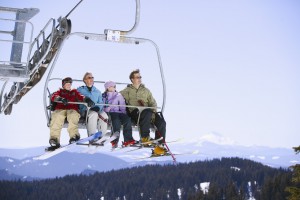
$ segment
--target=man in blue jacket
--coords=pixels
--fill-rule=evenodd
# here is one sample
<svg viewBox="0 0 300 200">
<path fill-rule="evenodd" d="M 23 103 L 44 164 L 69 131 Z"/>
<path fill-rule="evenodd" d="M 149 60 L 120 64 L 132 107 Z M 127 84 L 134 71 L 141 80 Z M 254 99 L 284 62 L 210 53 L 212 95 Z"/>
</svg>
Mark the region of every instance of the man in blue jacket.
<svg viewBox="0 0 300 200">
<path fill-rule="evenodd" d="M 85 105 L 80 105 L 80 110 L 81 116 L 85 116 L 88 115 L 87 130 L 88 136 L 92 135 L 99 131 L 103 132 L 102 133 L 102 137 L 107 132 L 107 128 L 108 116 L 103 110 L 103 106 L 101 105 L 96 105 L 90 108 L 89 112 L 87 113 L 86 113 L 87 109 Z M 94 85 L 94 78 L 91 72 L 86 72 L 83 77 L 83 81 L 85 84 L 85 86 L 82 86 L 77 89 L 80 93 L 86 97 L 88 97 L 96 104 L 101 104 L 103 103 L 102 99 L 102 95 L 101 91 L 97 89 Z"/>
</svg>

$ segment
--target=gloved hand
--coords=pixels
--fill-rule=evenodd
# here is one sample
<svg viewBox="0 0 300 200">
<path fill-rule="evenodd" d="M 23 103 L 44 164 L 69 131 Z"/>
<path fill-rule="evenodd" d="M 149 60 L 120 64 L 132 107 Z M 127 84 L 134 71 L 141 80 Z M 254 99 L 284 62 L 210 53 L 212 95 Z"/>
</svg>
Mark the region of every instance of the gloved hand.
<svg viewBox="0 0 300 200">
<path fill-rule="evenodd" d="M 138 102 L 140 106 L 145 106 L 145 104 L 143 100 L 139 100 L 136 102 Z"/>
<path fill-rule="evenodd" d="M 92 107 L 96 104 L 88 97 L 85 97 L 85 101 L 88 105 L 88 107 Z"/>
<path fill-rule="evenodd" d="M 69 101 L 65 98 L 61 98 L 62 103 L 66 106 L 66 104 L 67 106 Z"/>
<path fill-rule="evenodd" d="M 66 98 L 58 97 L 54 100 L 59 101 L 61 101 L 65 106 L 68 105 L 68 100 Z"/>
<path fill-rule="evenodd" d="M 89 110 L 91 110 L 97 112 L 101 111 L 99 110 L 101 109 L 97 106 L 93 107 Z"/>
</svg>

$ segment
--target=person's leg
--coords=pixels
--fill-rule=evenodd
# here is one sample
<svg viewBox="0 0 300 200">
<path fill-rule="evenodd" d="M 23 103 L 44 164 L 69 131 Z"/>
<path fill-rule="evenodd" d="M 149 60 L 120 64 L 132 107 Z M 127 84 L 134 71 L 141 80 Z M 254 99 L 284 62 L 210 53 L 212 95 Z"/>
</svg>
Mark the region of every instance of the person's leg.
<svg viewBox="0 0 300 200">
<path fill-rule="evenodd" d="M 61 130 L 63 126 L 66 116 L 66 110 L 55 110 L 52 114 L 51 118 L 50 127 L 50 140 L 53 139 L 59 144 L 60 144 L 60 138 Z"/>
<path fill-rule="evenodd" d="M 108 123 L 108 117 L 107 112 L 106 114 L 103 110 L 100 114 L 100 116 L 98 116 L 99 120 L 98 121 L 98 130 L 102 132 L 102 136 L 106 134 L 107 133 Z"/>
<path fill-rule="evenodd" d="M 124 142 L 134 140 L 132 136 L 132 128 L 131 119 L 128 115 L 123 113 L 119 113 L 119 117 L 123 126 L 123 132 Z"/>
<path fill-rule="evenodd" d="M 141 136 L 143 138 L 149 137 L 150 131 L 151 122 L 152 114 L 152 110 L 150 109 L 146 109 L 144 110 L 143 110 L 140 116 L 139 124 L 140 128 Z"/>
<path fill-rule="evenodd" d="M 155 118 L 154 125 L 156 126 L 157 130 L 155 133 L 155 139 L 159 139 L 157 138 L 163 137 L 163 140 L 160 141 L 160 143 L 164 143 L 166 138 L 166 122 L 163 117 L 163 116 L 158 113 L 156 113 Z"/>
<path fill-rule="evenodd" d="M 67 110 L 67 120 L 69 124 L 68 127 L 68 131 L 70 138 L 74 138 L 74 141 L 76 141 L 80 139 L 80 135 L 78 129 L 78 124 L 80 116 L 80 114 L 75 110 Z"/>
<path fill-rule="evenodd" d="M 90 136 L 96 133 L 97 131 L 98 117 L 98 113 L 94 111 L 89 111 L 88 116 L 87 129 L 88 136 Z"/>
<path fill-rule="evenodd" d="M 117 143 L 118 143 L 119 139 L 120 132 L 121 126 L 121 122 L 119 116 L 120 113 L 109 113 L 111 118 L 112 126 L 112 133 L 116 134 L 118 135 L 116 139 L 112 142 Z"/>
</svg>

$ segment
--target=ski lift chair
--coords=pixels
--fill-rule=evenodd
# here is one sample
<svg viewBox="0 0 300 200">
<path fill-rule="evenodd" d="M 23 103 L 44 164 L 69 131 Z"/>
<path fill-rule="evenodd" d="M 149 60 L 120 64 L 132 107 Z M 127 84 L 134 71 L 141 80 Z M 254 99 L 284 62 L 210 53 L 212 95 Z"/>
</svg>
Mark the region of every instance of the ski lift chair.
<svg viewBox="0 0 300 200">
<path fill-rule="evenodd" d="M 47 126 L 50 127 L 52 112 L 54 110 L 53 106 L 54 106 L 52 101 L 51 103 L 51 97 L 54 92 L 55 91 L 50 91 L 49 87 L 47 88 L 48 96 L 48 103 L 46 107 L 47 113 Z M 85 116 L 81 116 L 79 120 L 78 127 L 80 129 L 86 129 L 87 121 L 87 117 Z M 136 122 L 132 120 L 132 131 L 135 131 L 140 133 L 139 127 Z M 105 81 L 94 81 L 94 85 L 98 88 L 103 88 Z M 140 113 L 145 109 L 150 108 L 150 109 L 154 109 L 154 107 L 150 107 L 132 106 L 128 106 L 128 105 L 125 107 L 135 107 L 139 109 Z M 108 126 L 107 128 L 108 132 L 113 132 L 109 113 L 107 113 L 109 117 L 108 122 Z M 67 102 L 70 104 L 74 104 L 83 105 L 87 107 L 87 109 L 89 109 L 86 102 Z M 63 78 L 53 78 L 49 80 L 49 82 L 53 81 L 57 81 L 61 82 Z M 103 104 L 105 103 L 101 104 L 96 104 L 94 105 L 109 106 L 124 106 L 122 105 Z M 66 118 L 65 121 L 63 125 L 63 129 L 68 127 L 68 122 Z M 151 127 L 150 131 L 154 133 L 156 129 L 151 123 Z M 77 79 L 73 79 L 73 83 L 79 82 L 82 83 L 82 80 Z M 126 85 L 129 83 L 124 83 L 116 82 L 117 85 Z M 158 106 L 156 109 L 160 109 Z M 138 117 L 138 121 L 139 123 L 139 119 Z M 121 130 L 122 132 L 122 127 Z"/>
<path fill-rule="evenodd" d="M 57 52 L 57 56 L 54 59 L 46 80 L 44 90 L 44 105 L 46 105 L 47 97 L 48 92 L 48 99 L 51 93 L 48 90 L 48 84 L 50 80 L 51 75 L 57 60 L 64 45 L 67 40 L 72 37 L 78 37 L 85 40 L 91 40 L 97 42 L 109 42 L 117 44 L 119 43 L 131 45 L 138 45 L 144 43 L 149 43 L 155 48 L 159 67 L 159 71 L 160 73 L 163 92 L 163 96 L 162 103 L 161 107 L 157 108 L 162 112 L 164 111 L 166 95 L 166 88 L 161 59 L 158 46 L 151 40 L 142 38 L 129 37 L 125 36 L 134 32 L 137 27 L 139 22 L 140 10 L 140 0 L 136 0 L 136 5 L 135 22 L 133 26 L 130 30 L 115 30 L 105 29 L 103 34 L 90 33 L 80 32 L 76 32 L 68 34 L 62 42 L 60 47 Z M 49 127 L 51 117 L 51 113 L 46 108 L 48 106 L 45 106 L 45 112 Z M 86 128 L 86 119 L 80 118 L 80 128 Z M 133 131 L 139 130 L 139 127 L 133 122 Z M 94 84 L 103 83 L 105 81 L 94 81 Z M 136 107 L 141 111 L 147 107 Z M 108 128 L 108 130 L 111 130 L 110 124 Z M 124 83 L 115 83 L 118 84 L 126 84 Z M 100 87 L 97 86 L 97 88 L 102 88 Z M 74 78 L 73 81 L 74 83 Z M 129 107 L 131 106 L 126 106 Z"/>
</svg>

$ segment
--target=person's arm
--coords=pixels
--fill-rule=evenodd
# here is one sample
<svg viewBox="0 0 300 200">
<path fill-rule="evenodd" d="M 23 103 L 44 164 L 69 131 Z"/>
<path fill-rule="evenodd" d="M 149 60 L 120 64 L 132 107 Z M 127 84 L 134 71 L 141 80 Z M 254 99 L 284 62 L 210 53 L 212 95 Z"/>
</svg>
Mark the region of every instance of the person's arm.
<svg viewBox="0 0 300 200">
<path fill-rule="evenodd" d="M 99 91 L 97 103 L 102 104 L 103 104 L 102 93 Z M 103 105 L 95 105 L 100 108 L 99 109 L 101 112 L 103 109 Z"/>
<path fill-rule="evenodd" d="M 124 98 L 121 93 L 120 93 L 118 97 L 119 99 L 118 98 L 119 105 L 126 105 L 125 99 Z M 124 106 L 120 106 L 119 109 L 122 113 L 126 113 L 126 107 Z"/>
<path fill-rule="evenodd" d="M 85 113 L 86 107 L 85 105 L 81 105 L 80 103 L 79 108 L 81 115 L 83 115 Z M 81 86 L 77 88 L 77 90 L 81 95 L 85 96 L 84 93 L 85 95 L 84 86 Z"/>
<path fill-rule="evenodd" d="M 74 89 L 77 101 L 84 102 L 85 100 L 85 96 L 81 94 L 78 90 Z"/>
<path fill-rule="evenodd" d="M 125 89 L 121 90 L 120 93 L 126 102 L 128 103 L 129 95 L 129 93 L 126 87 Z"/>
<path fill-rule="evenodd" d="M 157 107 L 157 104 L 155 99 L 152 94 L 150 90 L 148 90 L 149 94 L 148 95 L 148 99 L 147 99 L 149 103 L 149 107 Z M 154 112 L 156 112 L 156 109 L 153 109 Z"/>
<path fill-rule="evenodd" d="M 53 102 L 57 101 L 61 98 L 60 94 L 61 96 L 60 91 L 59 89 L 58 91 L 54 92 L 51 97 L 51 101 Z"/>
</svg>

